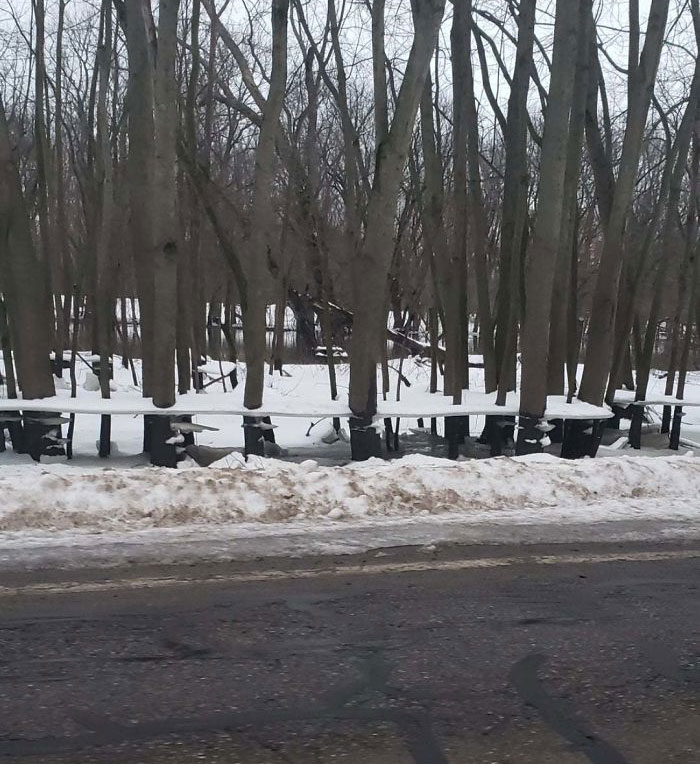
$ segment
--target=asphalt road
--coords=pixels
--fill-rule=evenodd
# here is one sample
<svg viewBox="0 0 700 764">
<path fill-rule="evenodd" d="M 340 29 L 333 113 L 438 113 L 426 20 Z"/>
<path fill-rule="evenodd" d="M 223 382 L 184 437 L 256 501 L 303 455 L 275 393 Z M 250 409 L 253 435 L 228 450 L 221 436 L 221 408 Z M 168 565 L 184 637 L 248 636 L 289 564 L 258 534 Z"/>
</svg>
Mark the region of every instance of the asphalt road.
<svg viewBox="0 0 700 764">
<path fill-rule="evenodd" d="M 300 560 L 200 566 L 3 574 L 0 583 L 0 762 L 186 764 L 312 764 L 331 762 L 354 764 L 577 764 L 700 764 L 700 544 L 689 542 L 683 545 L 607 545 L 516 549 L 467 547 L 385 551 L 357 558 Z"/>
</svg>

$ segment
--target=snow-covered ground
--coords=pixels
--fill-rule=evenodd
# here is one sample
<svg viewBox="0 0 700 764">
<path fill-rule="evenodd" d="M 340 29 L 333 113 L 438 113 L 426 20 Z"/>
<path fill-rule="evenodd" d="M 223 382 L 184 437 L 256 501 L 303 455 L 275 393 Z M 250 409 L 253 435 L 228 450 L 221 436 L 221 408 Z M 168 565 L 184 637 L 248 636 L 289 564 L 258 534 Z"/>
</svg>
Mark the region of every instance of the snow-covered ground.
<svg viewBox="0 0 700 764">
<path fill-rule="evenodd" d="M 258 458 L 245 462 L 235 453 L 206 468 L 171 470 L 146 467 L 128 470 L 75 468 L 58 465 L 34 465 L 4 466 L 0 473 L 0 532 L 5 534 L 35 532 L 117 532 L 187 526 L 213 526 L 246 522 L 273 523 L 313 520 L 344 522 L 372 519 L 439 516 L 455 513 L 476 521 L 517 510 L 521 519 L 558 522 L 576 510 L 578 520 L 597 521 L 637 516 L 634 499 L 657 499 L 670 506 L 662 511 L 677 519 L 693 519 L 700 509 L 694 503 L 700 493 L 700 460 L 690 457 L 628 457 L 570 462 L 548 455 L 453 462 L 414 454 L 389 463 L 378 459 L 342 467 L 324 467 L 310 459 L 299 464 Z"/>
<path fill-rule="evenodd" d="M 132 469 L 84 468 L 61 465 L 4 465 L 0 471 L 0 562 L 17 556 L 18 548 L 36 555 L 71 558 L 76 565 L 76 548 L 85 561 L 94 561 L 89 548 L 101 544 L 103 561 L 120 560 L 127 548 L 129 559 L 163 560 L 163 542 L 168 542 L 170 556 L 179 544 L 177 557 L 187 557 L 195 547 L 206 557 L 214 548 L 221 557 L 236 556 L 236 546 L 242 539 L 259 538 L 258 554 L 288 554 L 315 551 L 356 551 L 392 543 L 427 543 L 435 538 L 463 540 L 465 527 L 478 534 L 480 528 L 510 528 L 516 542 L 523 527 L 556 528 L 588 526 L 593 529 L 625 524 L 636 534 L 634 524 L 656 522 L 656 533 L 673 530 L 676 535 L 700 534 L 700 461 L 689 454 L 675 457 L 619 457 L 568 463 L 551 456 L 449 461 L 416 455 L 391 462 L 377 460 L 341 467 L 323 467 L 311 459 L 300 464 L 262 459 L 246 462 L 234 454 L 207 468 L 169 470 L 146 467 Z M 611 540 L 615 534 L 607 529 L 602 540 Z"/>
<path fill-rule="evenodd" d="M 429 456 L 426 450 L 387 462 L 376 460 L 363 464 L 349 464 L 349 444 L 343 439 L 329 445 L 324 441 L 332 427 L 327 416 L 280 416 L 275 418 L 277 442 L 288 452 L 286 460 L 258 459 L 245 463 L 237 452 L 204 469 L 187 460 L 178 471 L 150 468 L 142 455 L 142 417 L 121 414 L 112 418 L 113 455 L 105 461 L 95 455 L 100 418 L 93 414 L 77 414 L 73 460 L 55 459 L 39 464 L 9 451 L 0 455 L 0 565 L 30 554 L 57 564 L 95 562 L 98 547 L 100 562 L 122 559 L 178 560 L 191 554 L 235 556 L 244 548 L 255 554 L 356 551 L 383 545 L 483 538 L 538 540 L 557 532 L 563 538 L 588 538 L 594 527 L 602 538 L 616 538 L 613 526 L 635 536 L 643 526 L 657 534 L 700 534 L 700 464 L 686 448 L 678 455 L 651 449 L 638 453 L 601 449 L 606 459 L 565 462 L 550 456 L 449 461 Z M 298 365 L 267 379 L 268 391 L 286 413 L 294 414 L 292 400 L 330 406 L 326 367 Z M 243 439 L 240 416 L 197 415 L 197 422 L 217 429 L 197 434 L 198 445 L 241 448 Z M 410 385 L 402 384 L 401 401 L 425 397 L 429 382 L 429 364 L 408 358 L 401 368 Z M 129 371 L 115 363 L 114 399 L 141 401 Z M 700 441 L 700 408 L 688 408 L 683 428 L 686 441 Z M 99 394 L 83 389 L 90 382 L 86 365 L 79 365 L 79 400 L 99 404 Z M 211 402 L 212 410 L 225 393 L 219 381 L 198 398 Z M 349 367 L 337 366 L 339 397 L 346 401 Z M 391 363 L 389 400 L 396 401 L 399 361 Z M 417 420 L 403 417 L 400 424 L 409 441 Z M 690 395 L 700 390 L 700 373 L 692 373 L 689 380 Z M 482 370 L 472 369 L 472 386 L 483 387 Z M 471 416 L 472 433 L 483 427 L 483 416 Z M 664 381 L 654 377 L 650 392 L 663 390 Z M 216 378 L 220 365 L 215 361 L 207 370 Z M 242 388 L 246 367 L 237 367 Z M 436 443 L 434 454 L 445 449 Z"/>
</svg>

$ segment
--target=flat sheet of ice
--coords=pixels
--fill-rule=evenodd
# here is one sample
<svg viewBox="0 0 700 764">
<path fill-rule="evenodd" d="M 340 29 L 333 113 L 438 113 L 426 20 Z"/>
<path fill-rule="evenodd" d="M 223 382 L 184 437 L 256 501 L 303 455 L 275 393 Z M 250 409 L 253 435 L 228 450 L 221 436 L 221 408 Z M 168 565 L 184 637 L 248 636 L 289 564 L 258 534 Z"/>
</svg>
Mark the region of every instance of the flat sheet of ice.
<svg viewBox="0 0 700 764">
<path fill-rule="evenodd" d="M 696 407 L 700 406 L 700 397 L 695 390 L 691 389 L 690 394 L 682 399 L 680 399 L 672 395 L 667 395 L 661 392 L 651 392 L 647 394 L 644 400 L 639 402 L 635 401 L 635 392 L 626 390 L 617 390 L 613 401 L 618 404 L 625 405 L 637 402 L 641 405 L 683 406 L 692 407 Z"/>
<path fill-rule="evenodd" d="M 174 406 L 167 409 L 157 408 L 151 400 L 140 396 L 137 392 L 116 391 L 109 399 L 101 398 L 99 393 L 82 390 L 78 397 L 70 398 L 67 390 L 43 399 L 23 400 L 0 399 L 0 411 L 52 411 L 64 413 L 127 415 L 159 414 L 216 415 L 239 415 L 310 417 L 332 417 L 349 418 L 351 414 L 346 401 L 319 396 L 313 388 L 284 392 L 274 388 L 266 388 L 262 407 L 251 412 L 243 406 L 243 384 L 229 392 L 214 391 L 203 394 L 190 393 L 178 396 Z M 496 406 L 496 394 L 470 390 L 464 390 L 461 404 L 453 404 L 450 397 L 415 388 L 406 389 L 400 400 L 378 401 L 377 419 L 388 417 L 427 417 L 469 415 L 517 415 L 519 408 L 519 395 L 510 392 L 504 406 Z M 549 418 L 583 419 L 612 417 L 612 413 L 605 407 L 595 407 L 577 400 L 567 404 L 565 396 L 549 396 L 546 414 Z"/>
</svg>

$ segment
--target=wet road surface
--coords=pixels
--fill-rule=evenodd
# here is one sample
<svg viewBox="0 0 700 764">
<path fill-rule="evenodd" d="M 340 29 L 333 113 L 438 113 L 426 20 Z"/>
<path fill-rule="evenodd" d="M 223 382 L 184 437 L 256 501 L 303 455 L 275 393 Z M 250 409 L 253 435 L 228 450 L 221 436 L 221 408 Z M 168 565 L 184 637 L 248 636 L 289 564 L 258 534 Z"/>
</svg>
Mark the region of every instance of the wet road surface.
<svg viewBox="0 0 700 764">
<path fill-rule="evenodd" d="M 700 764 L 700 545 L 682 545 L 608 545 L 514 549 L 473 547 L 383 551 L 358 558 L 300 560 L 152 569 L 122 568 L 109 571 L 4 573 L 0 586 L 0 762 L 186 764 L 312 764 L 323 762 L 374 764 L 585 764 Z"/>
</svg>

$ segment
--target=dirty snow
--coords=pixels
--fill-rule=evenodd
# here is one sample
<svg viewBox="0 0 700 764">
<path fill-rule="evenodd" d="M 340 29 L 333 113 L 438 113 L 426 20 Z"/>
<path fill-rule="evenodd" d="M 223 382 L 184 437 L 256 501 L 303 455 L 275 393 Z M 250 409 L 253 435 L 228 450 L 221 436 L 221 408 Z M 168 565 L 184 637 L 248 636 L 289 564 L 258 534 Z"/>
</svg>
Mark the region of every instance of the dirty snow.
<svg viewBox="0 0 700 764">
<path fill-rule="evenodd" d="M 13 548 L 18 555 L 39 548 L 79 549 L 84 560 L 90 558 L 89 549 L 102 545 L 111 554 L 133 554 L 137 545 L 167 560 L 169 548 L 178 543 L 200 558 L 216 544 L 224 556 L 255 540 L 257 554 L 356 550 L 390 544 L 478 538 L 480 530 L 499 525 L 512 541 L 514 527 L 533 541 L 570 527 L 572 538 L 595 525 L 604 539 L 614 537 L 614 528 L 653 527 L 654 536 L 700 529 L 700 461 L 663 450 L 644 450 L 642 457 L 610 448 L 600 450 L 605 459 L 565 462 L 550 456 L 472 460 L 450 462 L 420 453 L 393 460 L 349 465 L 349 444 L 343 440 L 329 445 L 324 440 L 331 426 L 329 417 L 346 408 L 349 368 L 338 364 L 339 401 L 329 400 L 327 370 L 322 366 L 288 365 L 285 374 L 266 377 L 266 400 L 286 415 L 275 418 L 277 440 L 296 461 L 254 460 L 246 464 L 237 452 L 207 469 L 185 465 L 179 470 L 151 469 L 142 453 L 142 422 L 140 416 L 115 416 L 112 421 L 113 454 L 107 461 L 96 458 L 99 415 L 77 414 L 73 461 L 53 460 L 39 465 L 10 451 L 0 454 L 0 564 L 9 559 Z M 239 389 L 233 394 L 218 381 L 196 400 L 197 422 L 217 429 L 196 435 L 199 445 L 239 447 L 244 439 L 240 417 L 214 413 L 222 405 L 235 410 L 245 377 L 245 366 L 238 363 Z M 396 406 L 398 363 L 390 368 L 391 392 L 379 406 L 400 419 L 403 432 L 416 427 L 416 419 L 404 416 L 407 409 L 437 414 L 450 406 L 449 399 L 429 395 L 429 364 L 407 358 L 401 367 L 412 386 L 400 386 L 401 405 Z M 114 407 L 149 406 L 115 358 Z M 83 389 L 89 373 L 83 364 L 78 371 L 78 404 L 90 409 L 101 404 L 99 394 Z M 700 408 L 689 408 L 683 429 L 685 442 L 700 441 Z M 313 402 L 317 416 L 299 416 L 296 401 Z M 700 372 L 689 376 L 689 394 L 700 389 Z M 482 370 L 473 369 L 472 388 L 483 389 Z M 483 415 L 472 415 L 469 422 L 474 433 L 483 425 Z M 649 392 L 658 395 L 665 382 L 653 377 Z M 208 370 L 215 379 L 220 371 L 217 362 Z M 59 388 L 58 394 L 65 403 L 68 392 Z"/>
<path fill-rule="evenodd" d="M 294 523 L 300 521 L 348 524 L 402 518 L 432 518 L 437 522 L 450 515 L 482 522 L 511 509 L 519 509 L 521 522 L 562 522 L 562 507 L 572 522 L 598 522 L 642 516 L 634 501 L 644 500 L 643 516 L 695 520 L 700 516 L 700 460 L 688 457 L 625 457 L 567 462 L 546 455 L 452 462 L 418 455 L 391 462 L 372 460 L 363 464 L 328 468 L 309 460 L 299 464 L 260 459 L 246 463 L 234 454 L 205 469 L 81 469 L 57 464 L 5 466 L 0 472 L 0 541 L 17 534 L 94 533 L 103 534 L 171 528 L 231 526 L 240 523 Z M 649 499 L 658 500 L 650 511 Z"/>
</svg>

